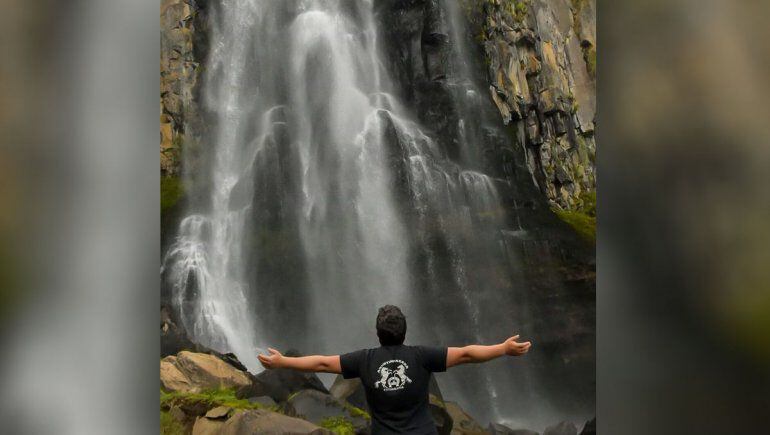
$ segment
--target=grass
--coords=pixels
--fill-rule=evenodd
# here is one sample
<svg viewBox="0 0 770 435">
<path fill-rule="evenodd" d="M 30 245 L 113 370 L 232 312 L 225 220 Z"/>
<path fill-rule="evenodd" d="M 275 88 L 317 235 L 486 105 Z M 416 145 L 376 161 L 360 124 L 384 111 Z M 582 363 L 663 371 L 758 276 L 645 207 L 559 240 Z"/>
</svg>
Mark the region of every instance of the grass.
<svg viewBox="0 0 770 435">
<path fill-rule="evenodd" d="M 167 409 L 174 405 L 185 403 L 204 403 L 212 408 L 218 406 L 225 406 L 237 409 L 268 409 L 273 411 L 277 411 L 277 407 L 267 407 L 261 404 L 249 402 L 247 399 L 238 399 L 235 394 L 235 390 L 231 389 L 222 389 L 220 390 L 211 390 L 198 393 L 174 392 L 167 393 L 161 390 L 160 395 L 160 403 L 162 409 Z"/>
<path fill-rule="evenodd" d="M 571 210 L 553 209 L 554 213 L 562 220 L 571 226 L 581 237 L 590 242 L 595 243 L 596 237 L 596 192 L 592 192 L 581 195 L 581 199 L 583 202 L 582 206 L 575 210 Z"/>
<path fill-rule="evenodd" d="M 161 213 L 164 214 L 175 205 L 176 205 L 183 195 L 184 191 L 183 183 L 180 177 L 174 176 L 161 176 Z"/>
<path fill-rule="evenodd" d="M 160 435 L 185 435 L 185 427 L 178 421 L 167 411 L 160 411 Z"/>
<path fill-rule="evenodd" d="M 344 417 L 328 417 L 321 420 L 319 426 L 320 426 L 333 432 L 340 435 L 355 435 L 355 427 L 349 420 Z"/>
</svg>

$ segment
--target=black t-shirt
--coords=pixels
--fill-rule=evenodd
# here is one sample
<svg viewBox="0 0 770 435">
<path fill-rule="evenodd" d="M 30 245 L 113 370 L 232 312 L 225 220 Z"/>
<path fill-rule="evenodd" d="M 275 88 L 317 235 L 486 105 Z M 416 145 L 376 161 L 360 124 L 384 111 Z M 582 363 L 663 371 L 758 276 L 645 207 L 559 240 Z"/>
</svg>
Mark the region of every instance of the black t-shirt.
<svg viewBox="0 0 770 435">
<path fill-rule="evenodd" d="M 395 434 L 437 434 L 436 428 L 429 410 L 429 382 L 431 372 L 446 372 L 447 347 L 432 347 L 397 345 L 361 350 L 345 354 L 340 356 L 342 374 L 345 379 L 361 377 L 372 418 L 372 435 Z"/>
</svg>

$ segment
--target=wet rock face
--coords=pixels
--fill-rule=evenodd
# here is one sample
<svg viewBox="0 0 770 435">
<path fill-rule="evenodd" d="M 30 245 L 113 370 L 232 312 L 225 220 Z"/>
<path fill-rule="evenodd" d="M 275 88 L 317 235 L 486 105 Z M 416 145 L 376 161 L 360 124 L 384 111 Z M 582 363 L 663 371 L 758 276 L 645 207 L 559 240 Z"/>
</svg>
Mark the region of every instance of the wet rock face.
<svg viewBox="0 0 770 435">
<path fill-rule="evenodd" d="M 582 205 L 581 194 L 595 189 L 595 71 L 596 65 L 595 0 L 537 0 L 510 2 L 486 0 L 482 12 L 475 17 L 477 39 L 481 41 L 486 59 L 490 96 L 497 108 L 504 123 L 524 132 L 523 142 L 528 167 L 540 189 L 552 205 L 565 209 L 574 209 Z"/>
</svg>

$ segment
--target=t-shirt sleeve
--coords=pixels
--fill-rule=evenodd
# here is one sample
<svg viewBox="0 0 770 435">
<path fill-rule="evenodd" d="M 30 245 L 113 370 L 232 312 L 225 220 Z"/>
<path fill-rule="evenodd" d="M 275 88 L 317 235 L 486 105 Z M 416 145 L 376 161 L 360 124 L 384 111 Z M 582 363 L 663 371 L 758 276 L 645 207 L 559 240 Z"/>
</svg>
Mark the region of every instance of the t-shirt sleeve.
<svg viewBox="0 0 770 435">
<path fill-rule="evenodd" d="M 447 368 L 446 366 L 448 347 L 439 347 L 421 346 L 420 351 L 422 358 L 423 367 L 430 372 L 445 372 Z"/>
<path fill-rule="evenodd" d="M 347 379 L 360 377 L 361 369 L 365 356 L 365 349 L 356 351 L 340 355 L 340 362 L 343 378 Z"/>
</svg>

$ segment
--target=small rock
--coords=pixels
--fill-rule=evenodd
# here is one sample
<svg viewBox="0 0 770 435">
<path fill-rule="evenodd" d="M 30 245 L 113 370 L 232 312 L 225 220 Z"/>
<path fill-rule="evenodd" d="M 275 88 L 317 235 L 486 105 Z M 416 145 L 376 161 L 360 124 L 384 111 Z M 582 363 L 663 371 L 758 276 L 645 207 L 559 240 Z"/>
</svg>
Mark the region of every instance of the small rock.
<svg viewBox="0 0 770 435">
<path fill-rule="evenodd" d="M 205 416 L 210 419 L 219 419 L 227 417 L 228 413 L 233 409 L 227 406 L 219 406 L 214 408 L 213 408 L 206 413 Z"/>
</svg>

